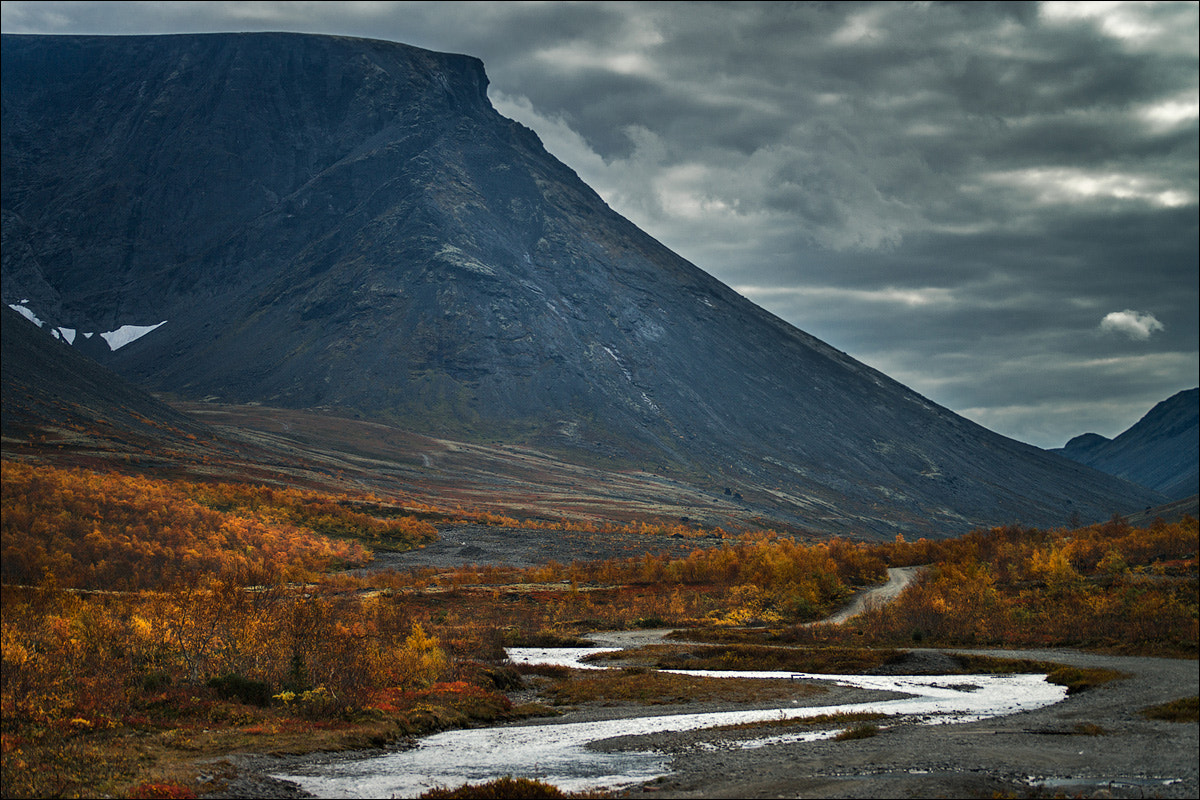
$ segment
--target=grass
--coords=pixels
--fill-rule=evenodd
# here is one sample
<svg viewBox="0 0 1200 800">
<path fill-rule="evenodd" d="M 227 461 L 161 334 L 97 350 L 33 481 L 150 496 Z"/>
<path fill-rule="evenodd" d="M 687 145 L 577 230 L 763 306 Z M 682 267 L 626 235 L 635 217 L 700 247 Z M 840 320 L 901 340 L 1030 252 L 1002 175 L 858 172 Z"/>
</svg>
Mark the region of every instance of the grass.
<svg viewBox="0 0 1200 800">
<path fill-rule="evenodd" d="M 568 678 L 543 690 L 543 695 L 558 705 L 632 703 L 646 705 L 685 704 L 699 702 L 726 701 L 751 702 L 812 696 L 824 692 L 824 688 L 785 680 L 773 681 L 745 678 L 714 678 L 658 672 L 640 666 L 600 671 L 573 671 Z"/>
<path fill-rule="evenodd" d="M 900 655 L 900 651 L 889 648 L 879 649 L 841 646 L 829 647 L 788 647 L 754 644 L 686 645 L 667 644 L 646 646 L 617 653 L 600 654 L 590 659 L 598 662 L 618 660 L 663 669 L 753 670 L 829 674 L 852 674 L 865 672 L 883 666 Z"/>
<path fill-rule="evenodd" d="M 888 715 L 878 712 L 845 712 L 847 713 L 825 714 L 808 717 L 783 717 L 776 719 L 719 726 L 707 729 L 711 731 L 724 732 L 801 727 L 815 728 L 843 726 L 852 723 L 870 722 L 882 719 L 886 719 Z"/>
<path fill-rule="evenodd" d="M 905 651 L 891 648 L 836 646 L 788 646 L 752 644 L 733 644 L 711 645 L 658 644 L 617 652 L 601 653 L 586 659 L 594 663 L 617 662 L 661 669 L 712 670 L 741 670 L 799 672 L 818 674 L 867 674 L 902 658 Z M 1114 680 L 1129 678 L 1127 674 L 1112 670 L 1074 667 L 1051 662 L 961 653 L 951 655 L 958 668 L 949 673 L 940 669 L 935 674 L 983 674 L 1046 673 L 1050 682 L 1068 687 L 1068 693 L 1074 694 Z"/>
<path fill-rule="evenodd" d="M 1068 694 L 1076 694 L 1096 687 L 1114 680 L 1125 679 L 1131 677 L 1126 673 L 1107 669 L 1087 668 L 1059 665 L 1046 665 L 1052 667 L 1047 673 L 1047 681 L 1054 684 L 1065 686 Z"/>
<path fill-rule="evenodd" d="M 856 740 L 874 737 L 879 734 L 880 729 L 877 725 L 870 723 L 864 723 L 852 727 L 842 731 L 834 737 L 834 741 L 845 741 Z"/>
<path fill-rule="evenodd" d="M 1146 708 L 1141 711 L 1141 715 L 1147 719 L 1183 723 L 1190 722 L 1194 723 L 1200 721 L 1200 696 L 1192 696 L 1174 700 L 1166 703 Z"/>
<path fill-rule="evenodd" d="M 541 630 L 530 633 L 523 633 L 519 631 L 513 631 L 506 639 L 505 645 L 512 647 L 589 647 L 594 645 L 591 641 L 583 638 L 548 630 Z"/>
<path fill-rule="evenodd" d="M 953 658 L 962 666 L 964 673 L 999 674 L 1025 673 L 1023 674 L 1046 673 L 1048 682 L 1066 687 L 1069 694 L 1076 694 L 1115 680 L 1128 679 L 1129 674 L 1114 670 L 1095 668 L 1084 668 L 1044 661 L 1025 659 L 1011 659 L 985 655 L 967 654 L 954 654 Z"/>
<path fill-rule="evenodd" d="M 606 793 L 590 792 L 567 793 L 552 785 L 539 780 L 506 776 L 501 778 L 478 784 L 467 784 L 453 789 L 445 788 L 432 789 L 420 795 L 420 800 L 535 800 L 565 798 L 600 798 L 610 796 Z"/>
</svg>

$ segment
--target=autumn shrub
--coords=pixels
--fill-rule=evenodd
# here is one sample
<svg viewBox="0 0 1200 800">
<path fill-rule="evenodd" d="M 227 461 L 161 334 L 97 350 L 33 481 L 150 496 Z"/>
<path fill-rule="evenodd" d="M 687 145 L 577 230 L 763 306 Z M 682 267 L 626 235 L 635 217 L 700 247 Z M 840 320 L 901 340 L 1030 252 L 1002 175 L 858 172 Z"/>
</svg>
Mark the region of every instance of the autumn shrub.
<svg viewBox="0 0 1200 800">
<path fill-rule="evenodd" d="M 479 784 L 468 784 L 455 788 L 440 788 L 432 789 L 420 795 L 421 800 L 536 800 L 554 798 L 583 797 L 592 795 L 568 794 L 550 784 L 538 780 L 506 776 L 499 779 Z"/>
<path fill-rule="evenodd" d="M 882 666 L 899 655 L 899 651 L 888 648 L 869 648 L 838 646 L 796 648 L 756 645 L 730 644 L 710 646 L 652 646 L 636 651 L 624 651 L 621 655 L 625 658 L 645 658 L 661 669 L 769 670 L 831 674 L 856 674 Z"/>
<path fill-rule="evenodd" d="M 524 684 L 521 674 L 513 664 L 487 664 L 474 661 L 461 661 L 454 665 L 454 680 L 464 681 L 477 686 L 488 687 L 497 691 L 509 691 L 521 688 Z"/>
<path fill-rule="evenodd" d="M 370 554 L 359 544 L 332 540 L 285 520 L 252 517 L 207 508 L 188 496 L 188 483 L 4 461 L 0 524 L 3 558 L 0 572 L 7 584 L 40 584 L 51 578 L 56 586 L 113 590 L 153 588 L 212 574 L 232 575 L 268 571 L 302 577 L 336 564 L 365 564 Z"/>
<path fill-rule="evenodd" d="M 186 785 L 173 781 L 145 782 L 128 789 L 126 797 L 141 800 L 191 800 L 198 797 L 195 791 Z"/>
<path fill-rule="evenodd" d="M 1115 680 L 1130 677 L 1126 674 L 1115 670 L 1096 668 L 1084 668 L 1065 665 L 1050 665 L 1046 679 L 1048 683 L 1065 686 L 1069 694 L 1076 694 Z"/>
<path fill-rule="evenodd" d="M 306 718 L 341 716 L 368 705 L 373 692 L 383 687 L 426 688 L 449 676 L 454 667 L 440 640 L 413 622 L 396 602 L 277 583 L 245 587 L 219 577 L 162 591 L 120 594 L 82 593 L 27 587 L 4 587 L 0 631 L 4 645 L 0 703 L 6 722 L 23 725 L 104 713 L 127 716 L 156 696 L 176 689 L 188 696 L 232 699 L 263 706 L 277 686 L 304 699 L 292 708 Z"/>
<path fill-rule="evenodd" d="M 272 697 L 272 690 L 271 685 L 263 681 L 249 679 L 235 673 L 230 673 L 225 675 L 209 679 L 206 685 L 215 689 L 220 696 L 226 699 L 233 699 L 249 705 L 264 707 L 270 704 Z"/>
<path fill-rule="evenodd" d="M 517 629 L 510 629 L 506 641 L 507 646 L 522 647 L 583 647 L 591 645 L 591 641 L 573 634 L 544 629 L 527 632 Z"/>
<path fill-rule="evenodd" d="M 874 737 L 880 733 L 880 728 L 876 725 L 872 723 L 862 723 L 843 730 L 834 736 L 834 741 L 847 741 L 856 740 Z"/>
<path fill-rule="evenodd" d="M 869 642 L 967 645 L 1074 646 L 1133 652 L 1195 655 L 1198 648 L 1197 578 L 1199 539 L 1196 520 L 1187 516 L 1177 523 L 1156 522 L 1147 528 L 1132 528 L 1118 519 L 1070 531 L 1048 531 L 1008 526 L 940 542 L 896 542 L 878 546 L 880 555 L 891 563 L 933 562 L 893 604 L 872 608 L 845 624 L 792 628 L 786 638 L 800 643 L 834 643 L 853 637 Z"/>
<path fill-rule="evenodd" d="M 315 491 L 247 484 L 215 483 L 187 483 L 182 485 L 187 495 L 202 505 L 227 513 L 237 513 L 267 522 L 286 522 L 324 536 L 357 539 L 385 549 L 407 550 L 419 544 L 437 540 L 437 531 L 430 523 L 406 513 L 403 509 L 376 499 L 355 500 Z"/>
</svg>

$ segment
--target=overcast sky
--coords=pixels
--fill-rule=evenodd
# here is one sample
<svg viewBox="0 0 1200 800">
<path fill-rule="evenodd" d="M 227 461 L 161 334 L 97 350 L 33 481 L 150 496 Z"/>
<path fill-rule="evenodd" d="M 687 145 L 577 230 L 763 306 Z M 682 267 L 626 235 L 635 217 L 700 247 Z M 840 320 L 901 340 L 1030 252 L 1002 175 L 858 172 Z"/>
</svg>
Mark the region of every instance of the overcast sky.
<svg viewBox="0 0 1200 800">
<path fill-rule="evenodd" d="M 677 252 L 772 312 L 996 432 L 1053 448 L 1085 430 L 1113 436 L 1134 423 L 1159 400 L 1200 383 L 1200 298 L 1198 294 L 1198 90 L 1198 3 L 874 4 L 735 3 L 3 2 L 2 26 L 5 33 L 150 33 L 277 30 L 365 36 L 476 56 L 485 61 L 494 107 L 536 130 L 547 147 L 624 215 Z"/>
</svg>

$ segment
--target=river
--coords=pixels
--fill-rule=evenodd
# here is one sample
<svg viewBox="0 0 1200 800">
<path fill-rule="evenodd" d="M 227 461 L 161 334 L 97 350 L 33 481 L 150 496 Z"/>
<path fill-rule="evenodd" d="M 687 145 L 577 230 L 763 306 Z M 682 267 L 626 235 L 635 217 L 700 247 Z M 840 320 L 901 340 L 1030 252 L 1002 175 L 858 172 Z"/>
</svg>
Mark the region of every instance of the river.
<svg viewBox="0 0 1200 800">
<path fill-rule="evenodd" d="M 1065 688 L 1047 683 L 1042 675 L 869 676 L 769 672 L 678 671 L 687 674 L 825 683 L 900 694 L 893 699 L 822 706 L 781 705 L 777 707 L 707 713 L 653 715 L 583 722 L 524 724 L 446 732 L 421 739 L 414 749 L 321 767 L 320 774 L 280 774 L 272 777 L 293 781 L 317 797 L 415 797 L 433 787 L 451 787 L 505 776 L 538 778 L 568 791 L 627 786 L 670 774 L 669 756 L 649 748 L 604 752 L 589 745 L 610 738 L 695 730 L 733 724 L 856 712 L 878 712 L 889 717 L 876 723 L 881 727 L 902 723 L 927 725 L 971 722 L 1041 708 L 1064 699 Z M 616 648 L 511 648 L 508 655 L 514 663 L 566 665 L 577 668 L 598 668 L 580 661 L 588 655 Z M 744 748 L 833 737 L 841 730 L 835 726 L 827 729 L 768 735 L 753 739 L 739 738 L 733 746 Z"/>
</svg>

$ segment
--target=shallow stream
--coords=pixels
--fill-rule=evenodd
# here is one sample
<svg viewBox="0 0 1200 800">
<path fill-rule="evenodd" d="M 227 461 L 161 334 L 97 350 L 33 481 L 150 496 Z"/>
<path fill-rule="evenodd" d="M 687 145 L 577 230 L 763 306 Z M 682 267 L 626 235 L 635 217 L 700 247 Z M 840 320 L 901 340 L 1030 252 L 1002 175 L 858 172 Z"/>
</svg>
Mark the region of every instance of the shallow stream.
<svg viewBox="0 0 1200 800">
<path fill-rule="evenodd" d="M 855 712 L 879 712 L 893 719 L 879 721 L 880 727 L 902 721 L 912 724 L 952 724 L 976 721 L 1044 707 L 1065 698 L 1065 688 L 1047 683 L 1042 675 L 871 676 L 739 671 L 677 670 L 681 673 L 708 676 L 812 681 L 905 694 L 899 699 L 825 706 L 785 706 L 763 709 L 637 717 L 577 723 L 548 723 L 450 731 L 421 739 L 415 749 L 322 767 L 321 774 L 281 774 L 273 776 L 292 781 L 318 797 L 415 797 L 433 787 L 452 787 L 506 776 L 538 778 L 568 791 L 627 786 L 669 774 L 669 756 L 652 750 L 603 752 L 588 745 L 612 737 L 688 731 L 732 724 Z M 616 648 L 510 648 L 509 655 L 514 663 L 555 664 L 587 669 L 603 668 L 581 662 L 582 657 Z M 830 738 L 840 731 L 835 729 L 766 735 L 758 739 L 730 741 L 730 747 L 753 747 Z"/>
</svg>

